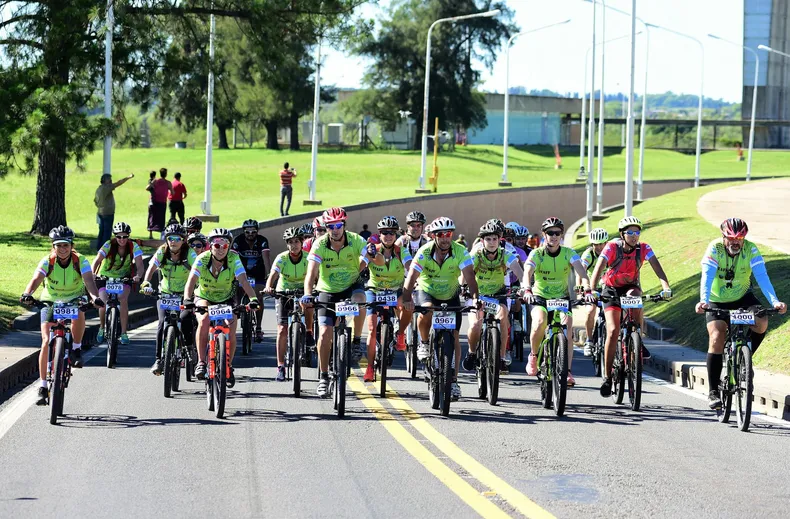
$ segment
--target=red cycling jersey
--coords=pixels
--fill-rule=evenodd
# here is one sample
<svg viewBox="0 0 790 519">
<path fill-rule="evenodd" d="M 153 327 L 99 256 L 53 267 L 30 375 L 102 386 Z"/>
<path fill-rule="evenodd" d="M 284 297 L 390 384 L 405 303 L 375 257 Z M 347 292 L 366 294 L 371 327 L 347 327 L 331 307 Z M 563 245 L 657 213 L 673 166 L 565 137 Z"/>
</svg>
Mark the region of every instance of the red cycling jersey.
<svg viewBox="0 0 790 519">
<path fill-rule="evenodd" d="M 600 256 L 606 259 L 609 266 L 603 277 L 603 282 L 606 286 L 615 287 L 621 287 L 631 285 L 639 285 L 639 271 L 643 263 L 654 257 L 654 253 L 649 245 L 645 243 L 641 243 L 634 249 L 626 253 L 623 247 L 624 243 L 622 239 L 616 239 L 607 243 Z M 641 258 L 638 264 L 636 253 L 638 247 Z M 618 264 L 613 265 L 618 256 L 622 258 Z"/>
</svg>

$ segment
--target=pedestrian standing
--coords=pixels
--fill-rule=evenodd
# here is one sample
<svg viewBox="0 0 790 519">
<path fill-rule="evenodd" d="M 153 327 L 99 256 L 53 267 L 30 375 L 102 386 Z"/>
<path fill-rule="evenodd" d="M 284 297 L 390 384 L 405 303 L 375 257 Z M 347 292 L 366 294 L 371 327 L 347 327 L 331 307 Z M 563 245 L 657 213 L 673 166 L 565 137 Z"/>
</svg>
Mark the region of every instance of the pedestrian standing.
<svg viewBox="0 0 790 519">
<path fill-rule="evenodd" d="M 97 249 L 101 247 L 110 238 L 114 221 L 115 203 L 113 192 L 116 188 L 134 177 L 134 173 L 114 183 L 110 174 L 102 174 L 100 184 L 95 193 L 94 202 L 97 208 L 98 237 L 97 238 Z"/>
<path fill-rule="evenodd" d="M 292 182 L 293 178 L 297 176 L 295 169 L 289 167 L 289 163 L 285 161 L 283 169 L 279 174 L 280 178 L 280 192 L 281 196 L 280 201 L 280 210 L 281 216 L 288 216 L 291 204 L 293 191 Z M 283 209 L 283 204 L 287 197 L 287 205 L 284 211 Z"/>
<path fill-rule="evenodd" d="M 368 226 L 367 224 L 363 224 L 362 230 L 359 234 L 360 236 L 366 240 L 371 237 L 372 233 L 369 231 Z"/>
<path fill-rule="evenodd" d="M 181 181 L 181 173 L 177 172 L 174 177 L 176 178 L 172 183 L 172 191 L 168 195 L 170 214 L 170 219 L 172 220 L 177 218 L 179 223 L 183 225 L 184 221 L 185 209 L 183 200 L 187 197 L 187 190 L 185 186 Z"/>
<path fill-rule="evenodd" d="M 168 196 L 173 192 L 171 183 L 167 179 L 167 168 L 161 168 L 159 172 L 161 177 L 153 181 L 147 189 L 151 192 L 151 204 L 149 208 L 149 218 L 148 223 L 149 239 L 153 238 L 153 232 L 157 232 L 161 234 L 164 230 Z"/>
</svg>

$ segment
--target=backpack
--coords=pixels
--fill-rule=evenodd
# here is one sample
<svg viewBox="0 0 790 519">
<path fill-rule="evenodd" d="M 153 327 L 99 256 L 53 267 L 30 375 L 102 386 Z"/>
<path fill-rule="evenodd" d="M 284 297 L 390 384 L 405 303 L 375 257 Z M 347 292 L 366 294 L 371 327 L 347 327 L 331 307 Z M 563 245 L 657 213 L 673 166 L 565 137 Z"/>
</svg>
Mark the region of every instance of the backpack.
<svg viewBox="0 0 790 519">
<path fill-rule="evenodd" d="M 624 255 L 623 246 L 624 248 L 625 242 L 621 238 L 617 238 L 616 240 L 611 240 L 617 244 L 615 257 L 612 262 L 608 263 L 608 268 L 615 270 L 619 266 L 623 259 Z M 635 260 L 636 260 L 637 273 L 639 273 L 641 269 L 642 263 L 641 247 L 641 243 L 638 243 L 634 249 L 636 256 Z"/>
<path fill-rule="evenodd" d="M 72 265 L 76 273 L 81 276 L 79 261 L 80 263 L 79 258 L 76 252 L 73 249 L 71 252 L 71 259 Z M 49 256 L 49 260 L 48 269 L 45 277 L 49 277 L 54 267 L 54 265 L 57 260 L 57 255 L 53 250 Z"/>
</svg>

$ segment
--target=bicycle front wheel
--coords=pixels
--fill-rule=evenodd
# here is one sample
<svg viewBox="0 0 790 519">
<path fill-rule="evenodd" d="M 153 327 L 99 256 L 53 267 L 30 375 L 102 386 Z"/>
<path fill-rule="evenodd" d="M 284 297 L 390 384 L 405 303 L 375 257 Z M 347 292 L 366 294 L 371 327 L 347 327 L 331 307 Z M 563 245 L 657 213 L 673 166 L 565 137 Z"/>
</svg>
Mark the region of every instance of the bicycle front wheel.
<svg viewBox="0 0 790 519">
<path fill-rule="evenodd" d="M 716 415 L 720 423 L 728 423 L 730 418 L 733 398 L 730 382 L 730 374 L 733 373 L 732 358 L 727 352 L 730 351 L 731 346 L 729 342 L 724 346 L 723 368 L 719 383 L 719 395 L 722 402 L 722 410 Z"/>
<path fill-rule="evenodd" d="M 411 340 L 407 341 L 406 361 L 407 371 L 412 379 L 416 379 L 417 377 L 419 362 L 417 355 L 417 350 L 419 342 L 419 335 L 417 325 L 416 313 L 410 325 L 408 338 Z"/>
<path fill-rule="evenodd" d="M 487 382 L 487 400 L 490 405 L 496 405 L 498 398 L 498 391 L 500 371 L 500 357 L 501 339 L 500 330 L 495 326 L 488 327 L 487 336 L 486 368 L 487 370 L 486 376 Z"/>
<path fill-rule="evenodd" d="M 594 368 L 595 376 L 602 377 L 605 372 L 605 321 L 599 321 L 596 325 L 594 330 L 593 353 L 592 359 Z"/>
<path fill-rule="evenodd" d="M 111 307 L 106 316 L 106 329 L 108 330 L 107 337 L 107 345 L 108 343 L 106 366 L 109 368 L 114 368 L 116 363 L 117 357 L 118 344 L 120 339 L 120 334 L 119 311 L 117 307 Z"/>
<path fill-rule="evenodd" d="M 455 344 L 453 334 L 449 332 L 443 332 L 440 336 L 440 343 L 439 345 L 441 354 L 440 359 L 440 411 L 442 416 L 449 416 L 450 407 L 450 403 L 452 399 L 452 386 L 454 370 L 452 363 Z"/>
<path fill-rule="evenodd" d="M 637 330 L 631 333 L 629 344 L 627 351 L 628 366 L 627 370 L 628 382 L 628 393 L 631 410 L 639 411 L 641 403 L 642 379 L 642 371 L 643 367 L 642 358 L 642 341 L 641 332 Z"/>
<path fill-rule="evenodd" d="M 552 357 L 553 361 L 552 380 L 553 406 L 556 416 L 561 416 L 564 414 L 567 392 L 568 359 L 567 352 L 567 339 L 564 332 L 554 334 L 554 339 L 552 342 Z"/>
<path fill-rule="evenodd" d="M 301 361 L 304 349 L 304 325 L 300 322 L 295 321 L 291 323 L 289 336 L 290 338 L 291 357 L 290 362 L 291 376 L 293 384 L 294 397 L 300 397 L 301 391 Z"/>
<path fill-rule="evenodd" d="M 247 355 L 251 352 L 252 332 L 252 325 L 249 311 L 245 311 L 243 314 L 242 323 L 242 354 Z"/>
<path fill-rule="evenodd" d="M 389 360 L 389 350 L 392 339 L 392 328 L 390 324 L 386 322 L 382 322 L 380 328 L 380 332 L 379 336 L 380 340 L 380 361 L 379 365 L 380 377 L 380 389 L 379 393 L 382 398 L 386 396 L 387 371 Z"/>
<path fill-rule="evenodd" d="M 165 337 L 163 356 L 164 358 L 164 364 L 163 375 L 164 383 L 163 394 L 165 398 L 170 398 L 173 381 L 173 375 L 175 360 L 175 351 L 177 347 L 176 336 L 176 328 L 172 326 L 168 326 Z"/>
<path fill-rule="evenodd" d="M 738 428 L 744 432 L 748 431 L 750 423 L 753 393 L 753 379 L 752 358 L 751 351 L 747 345 L 741 345 L 736 352 L 737 359 L 735 368 L 736 382 L 736 396 L 737 406 L 736 410 L 738 422 Z"/>
<path fill-rule="evenodd" d="M 550 351 L 551 349 L 551 344 L 548 340 L 544 339 L 539 348 L 539 355 L 540 363 L 538 367 L 538 371 L 541 393 L 541 401 L 544 409 L 551 409 L 553 400 L 552 377 L 553 368 Z"/>
<path fill-rule="evenodd" d="M 346 392 L 347 370 L 349 365 L 350 353 L 350 344 L 345 333 L 337 333 L 338 344 L 337 345 L 337 363 L 335 367 L 337 375 L 334 389 L 337 417 L 342 418 L 345 414 L 345 402 Z"/>
<path fill-rule="evenodd" d="M 223 418 L 224 414 L 226 399 L 228 359 L 227 354 L 227 344 L 225 335 L 221 333 L 216 337 L 216 367 L 214 379 L 215 410 L 217 418 Z"/>
<path fill-rule="evenodd" d="M 50 392 L 50 423 L 54 425 L 57 421 L 58 416 L 62 415 L 65 395 L 65 374 L 66 370 L 64 353 L 66 345 L 65 339 L 61 337 L 57 337 L 49 347 L 54 348 L 54 353 L 51 376 L 52 380 Z"/>
</svg>

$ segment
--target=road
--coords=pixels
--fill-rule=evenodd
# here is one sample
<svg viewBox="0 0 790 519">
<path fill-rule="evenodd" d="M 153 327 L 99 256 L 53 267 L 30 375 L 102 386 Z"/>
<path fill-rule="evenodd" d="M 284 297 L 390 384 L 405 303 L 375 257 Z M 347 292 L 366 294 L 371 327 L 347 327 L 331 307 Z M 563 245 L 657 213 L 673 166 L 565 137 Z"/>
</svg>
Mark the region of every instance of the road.
<svg viewBox="0 0 790 519">
<path fill-rule="evenodd" d="M 579 385 L 569 393 L 567 415 L 560 420 L 539 405 L 539 388 L 518 363 L 503 380 L 500 405 L 493 407 L 473 397 L 477 389 L 470 374 L 460 377 L 464 398 L 452 405 L 450 418 L 442 418 L 428 405 L 426 383 L 407 379 L 402 355 L 398 353 L 388 399 L 370 396 L 374 386 L 352 378 L 346 419 L 335 418 L 331 402 L 314 396 L 316 370 L 307 368 L 303 398 L 289 396 L 290 384 L 274 382 L 274 311 L 266 310 L 265 322 L 266 341 L 249 357 L 236 357 L 237 386 L 230 392 L 226 419 L 217 420 L 207 411 L 201 385 L 183 382 L 184 392 L 167 401 L 162 396 L 162 378 L 151 376 L 154 324 L 132 332 L 133 344 L 121 350 L 118 369 L 103 368 L 104 349 L 94 349 L 84 369 L 77 371 L 66 394 L 65 417 L 59 426 L 48 425 L 48 409 L 34 406 L 32 386 L 0 406 L 0 465 L 3 475 L 0 491 L 0 517 L 87 517 L 150 516 L 189 517 L 213 508 L 236 517 L 551 517 L 785 517 L 790 506 L 790 468 L 782 461 L 790 448 L 790 429 L 773 420 L 756 418 L 750 434 L 717 422 L 700 397 L 658 381 L 646 383 L 642 412 L 635 413 L 600 397 L 589 360 L 577 354 L 574 372 Z"/>
</svg>

